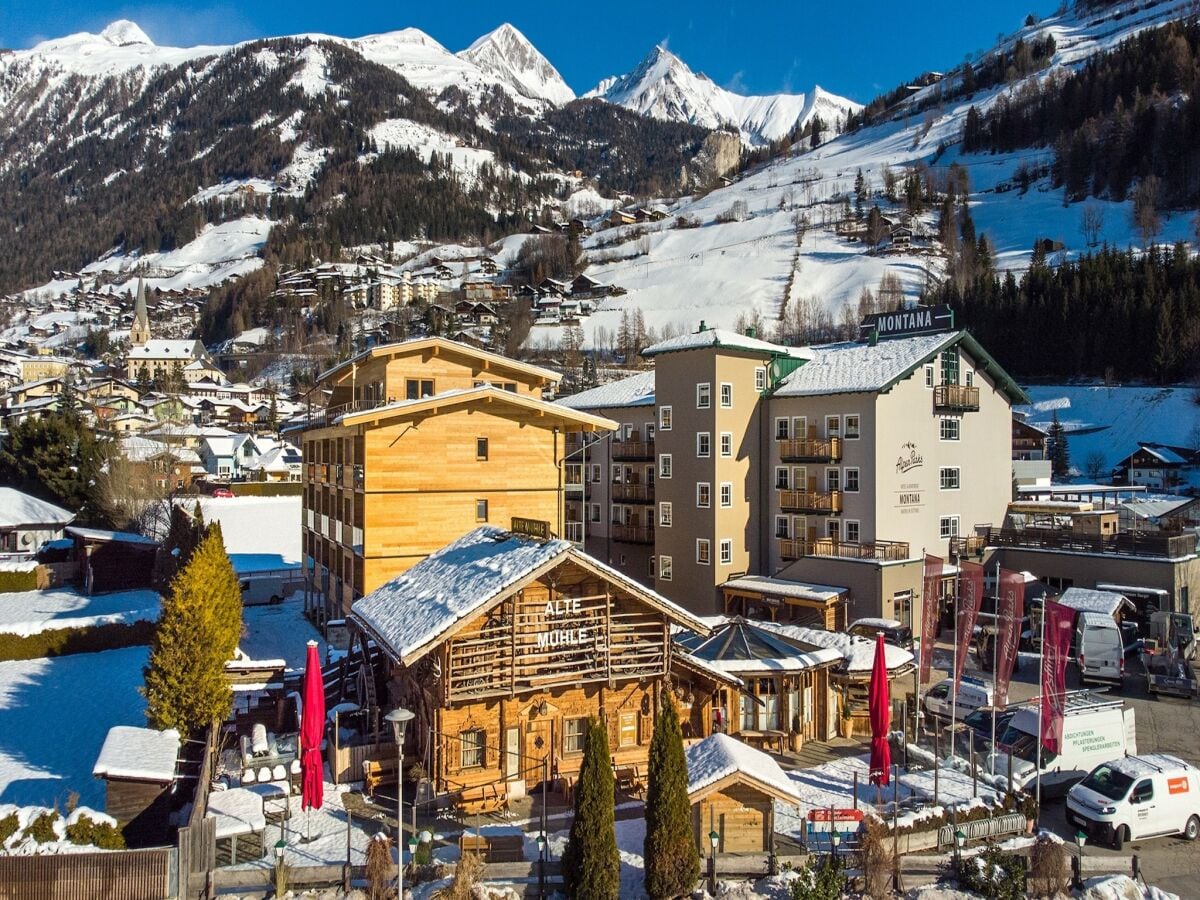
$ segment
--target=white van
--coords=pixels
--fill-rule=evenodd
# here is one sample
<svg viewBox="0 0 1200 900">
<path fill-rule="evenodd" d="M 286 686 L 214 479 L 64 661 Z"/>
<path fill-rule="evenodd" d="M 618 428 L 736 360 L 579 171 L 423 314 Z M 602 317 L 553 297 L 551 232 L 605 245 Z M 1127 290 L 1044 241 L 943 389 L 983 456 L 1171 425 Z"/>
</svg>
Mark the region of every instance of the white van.
<svg viewBox="0 0 1200 900">
<path fill-rule="evenodd" d="M 1195 767 L 1173 756 L 1157 754 L 1119 758 L 1099 765 L 1080 783 L 1071 788 L 1067 798 L 1067 821 L 1085 832 L 1094 840 L 1110 843 L 1119 851 L 1126 841 L 1178 834 L 1193 842 L 1200 834 L 1200 774 Z"/>
<path fill-rule="evenodd" d="M 980 679 L 964 675 L 961 679 L 956 703 L 952 702 L 951 693 L 953 683 L 951 678 L 944 679 L 933 686 L 925 693 L 924 702 L 926 711 L 935 717 L 948 720 L 954 717 L 961 720 L 971 713 L 993 704 L 993 689 L 991 683 Z"/>
<path fill-rule="evenodd" d="M 1043 796 L 1060 796 L 1099 764 L 1126 754 L 1137 754 L 1134 709 L 1125 709 L 1121 700 L 1110 700 L 1088 691 L 1074 691 L 1067 694 L 1061 750 L 1057 755 L 1043 749 L 1041 755 L 1041 788 Z M 1038 750 L 1040 730 L 1040 714 L 1037 701 L 1019 707 L 997 740 L 998 746 L 987 758 L 987 772 L 1006 779 L 1011 765 L 1013 788 L 1032 791 L 1038 776 Z"/>
<path fill-rule="evenodd" d="M 1112 617 L 1101 613 L 1084 611 L 1077 615 L 1075 643 L 1081 681 L 1085 683 L 1096 683 L 1121 685 L 1124 673 L 1124 643 L 1120 628 Z"/>
</svg>

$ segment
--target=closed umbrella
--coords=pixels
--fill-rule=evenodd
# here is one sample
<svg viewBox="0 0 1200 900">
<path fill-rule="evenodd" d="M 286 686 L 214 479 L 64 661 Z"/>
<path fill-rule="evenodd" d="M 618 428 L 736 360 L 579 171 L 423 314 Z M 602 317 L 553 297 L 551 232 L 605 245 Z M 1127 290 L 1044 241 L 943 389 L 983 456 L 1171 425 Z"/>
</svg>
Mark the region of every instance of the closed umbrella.
<svg viewBox="0 0 1200 900">
<path fill-rule="evenodd" d="M 323 806 L 323 763 L 321 752 L 325 718 L 325 701 L 323 681 L 316 641 L 308 641 L 306 667 L 304 678 L 300 736 L 302 786 L 301 806 L 307 813 L 306 823 L 307 839 L 311 841 L 311 809 Z"/>
<path fill-rule="evenodd" d="M 886 786 L 890 779 L 891 756 L 888 738 L 890 726 L 890 695 L 884 638 L 883 634 L 878 634 L 868 694 L 870 723 L 872 735 L 869 777 L 871 783 L 880 786 Z"/>
</svg>

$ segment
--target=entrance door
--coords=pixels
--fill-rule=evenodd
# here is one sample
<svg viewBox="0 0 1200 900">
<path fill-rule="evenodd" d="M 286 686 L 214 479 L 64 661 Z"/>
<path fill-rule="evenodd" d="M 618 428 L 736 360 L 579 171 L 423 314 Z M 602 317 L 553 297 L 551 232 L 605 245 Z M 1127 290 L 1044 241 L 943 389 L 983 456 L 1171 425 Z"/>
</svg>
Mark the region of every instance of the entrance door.
<svg viewBox="0 0 1200 900">
<path fill-rule="evenodd" d="M 554 739 L 555 735 L 554 722 L 550 717 L 542 715 L 534 718 L 525 737 L 525 756 L 524 769 L 529 773 L 528 781 L 531 786 L 541 782 L 541 767 L 543 759 L 548 758 L 547 769 L 549 777 L 554 778 L 556 759 Z"/>
<path fill-rule="evenodd" d="M 520 759 L 521 754 L 520 739 L 521 729 L 516 727 L 512 727 L 505 730 L 504 739 L 503 770 L 505 780 L 512 781 L 522 778 Z"/>
</svg>

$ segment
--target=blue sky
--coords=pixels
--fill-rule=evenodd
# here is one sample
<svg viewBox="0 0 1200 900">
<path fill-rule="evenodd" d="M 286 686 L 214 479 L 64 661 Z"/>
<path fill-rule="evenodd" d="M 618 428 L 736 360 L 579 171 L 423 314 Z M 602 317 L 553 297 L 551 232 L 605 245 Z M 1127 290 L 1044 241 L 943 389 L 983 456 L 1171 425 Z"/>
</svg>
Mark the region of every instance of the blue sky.
<svg viewBox="0 0 1200 900">
<path fill-rule="evenodd" d="M 0 0 L 0 47 L 25 48 L 43 39 L 85 30 L 98 31 L 115 18 L 135 20 L 157 43 L 188 46 L 307 32 L 321 32 L 351 37 L 412 26 L 422 29 L 451 50 L 459 50 L 504 21 L 511 21 L 546 55 L 576 92 L 588 91 L 601 77 L 630 70 L 657 43 L 664 43 L 696 70 L 705 72 L 719 84 L 748 94 L 807 90 L 813 83 L 862 102 L 924 70 L 952 68 L 967 54 L 992 46 L 998 33 L 1017 29 L 1027 13 L 1048 14 L 1058 4 L 1047 0 L 993 0 L 987 3 L 965 3 L 960 0 L 926 0 L 916 3 L 793 0 L 776 3 L 696 0 L 692 3 L 616 0 L 590 2 L 479 2 L 475 0 L 329 3 L 299 0 L 287 3 L 229 2 L 126 3 L 103 0 Z"/>
</svg>

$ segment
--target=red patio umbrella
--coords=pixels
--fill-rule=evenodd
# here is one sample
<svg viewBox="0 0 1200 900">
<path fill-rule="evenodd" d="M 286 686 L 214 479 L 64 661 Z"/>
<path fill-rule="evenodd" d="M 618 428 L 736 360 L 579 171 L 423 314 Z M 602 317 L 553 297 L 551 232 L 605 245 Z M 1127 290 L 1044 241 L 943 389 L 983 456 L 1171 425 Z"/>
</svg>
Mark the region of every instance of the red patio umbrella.
<svg viewBox="0 0 1200 900">
<path fill-rule="evenodd" d="M 869 778 L 871 783 L 880 786 L 888 785 L 890 778 L 891 756 L 888 738 L 890 726 L 890 696 L 884 637 L 882 633 L 878 634 L 869 688 L 869 714 L 872 734 Z"/>
<path fill-rule="evenodd" d="M 323 681 L 316 641 L 308 641 L 306 667 L 303 685 L 300 742 L 302 785 L 301 807 L 304 811 L 323 806 L 323 763 L 321 752 L 325 718 L 325 702 Z"/>
</svg>

